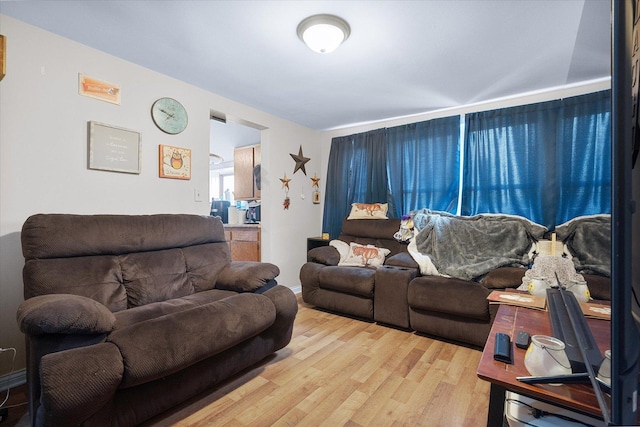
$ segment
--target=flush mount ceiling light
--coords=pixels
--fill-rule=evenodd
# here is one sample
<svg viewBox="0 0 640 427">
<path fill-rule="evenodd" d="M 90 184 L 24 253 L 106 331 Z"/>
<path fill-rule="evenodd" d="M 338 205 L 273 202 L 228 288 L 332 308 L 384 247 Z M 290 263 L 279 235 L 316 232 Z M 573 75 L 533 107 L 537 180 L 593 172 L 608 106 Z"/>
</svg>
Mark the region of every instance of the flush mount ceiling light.
<svg viewBox="0 0 640 427">
<path fill-rule="evenodd" d="M 346 21 L 339 17 L 327 14 L 320 14 L 311 16 L 305 19 L 298 25 L 297 32 L 299 37 L 309 48 L 315 52 L 324 54 L 334 51 L 342 42 L 346 41 L 350 34 L 350 26 Z"/>
</svg>

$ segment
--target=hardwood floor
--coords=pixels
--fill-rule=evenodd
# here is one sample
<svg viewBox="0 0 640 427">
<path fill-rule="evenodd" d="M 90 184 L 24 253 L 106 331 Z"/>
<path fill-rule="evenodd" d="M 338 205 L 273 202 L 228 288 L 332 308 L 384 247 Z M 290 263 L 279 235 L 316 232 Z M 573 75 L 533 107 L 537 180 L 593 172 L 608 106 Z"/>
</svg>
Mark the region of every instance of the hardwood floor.
<svg viewBox="0 0 640 427">
<path fill-rule="evenodd" d="M 221 426 L 332 426 L 358 427 L 379 426 L 485 426 L 488 408 L 489 384 L 477 378 L 476 369 L 481 355 L 480 351 L 436 340 L 420 335 L 317 310 L 299 300 L 299 312 L 296 319 L 291 343 L 258 366 L 236 377 L 210 392 L 193 399 L 176 409 L 144 424 L 149 427 L 176 426 L 184 427 Z M 27 425 L 27 417 L 18 420 L 26 411 L 26 407 L 10 410 L 11 419 L 1 425 Z M 24 401 L 24 385 L 12 398 Z"/>
<path fill-rule="evenodd" d="M 0 426 L 5 427 L 13 426 L 20 427 L 29 425 L 28 415 L 27 392 L 26 384 L 10 389 L 9 397 L 4 407 L 8 409 L 8 417 L 4 420 Z M 3 401 L 6 395 L 6 390 L 0 392 L 0 403 Z"/>
<path fill-rule="evenodd" d="M 477 378 L 476 369 L 481 355 L 480 351 L 379 325 L 316 310 L 301 302 L 290 345 L 262 364 L 206 395 L 193 400 L 172 413 L 147 424 L 151 426 L 319 426 L 485 426 L 488 407 L 489 384 Z"/>
</svg>

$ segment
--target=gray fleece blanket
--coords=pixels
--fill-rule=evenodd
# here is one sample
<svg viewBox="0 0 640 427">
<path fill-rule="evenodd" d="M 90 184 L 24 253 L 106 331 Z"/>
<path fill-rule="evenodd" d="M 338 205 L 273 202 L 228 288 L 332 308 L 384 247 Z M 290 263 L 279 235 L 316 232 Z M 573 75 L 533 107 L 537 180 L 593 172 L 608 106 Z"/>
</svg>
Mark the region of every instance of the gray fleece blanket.
<svg viewBox="0 0 640 427">
<path fill-rule="evenodd" d="M 593 216 L 578 217 L 562 225 L 556 227 L 557 238 L 565 243 L 573 257 L 573 262 L 575 267 L 578 272 L 590 273 L 596 273 L 610 277 L 611 265 L 611 219 L 610 215 L 599 215 Z"/>
<path fill-rule="evenodd" d="M 480 215 L 465 217 L 456 216 L 443 212 L 425 211 L 415 214 L 414 223 L 420 231 L 415 238 L 416 245 L 419 252 L 430 257 L 431 261 L 441 274 L 466 280 L 471 280 L 502 266 L 519 265 L 528 266 L 531 260 L 530 253 L 533 243 L 542 238 L 546 228 L 520 217 L 505 215 Z"/>
</svg>

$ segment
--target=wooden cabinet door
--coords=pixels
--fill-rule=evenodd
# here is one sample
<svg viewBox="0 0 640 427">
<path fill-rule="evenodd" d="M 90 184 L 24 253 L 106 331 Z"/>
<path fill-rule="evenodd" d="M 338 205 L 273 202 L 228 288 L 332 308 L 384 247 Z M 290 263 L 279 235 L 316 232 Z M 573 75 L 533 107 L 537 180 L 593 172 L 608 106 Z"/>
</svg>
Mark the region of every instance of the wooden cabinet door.
<svg viewBox="0 0 640 427">
<path fill-rule="evenodd" d="M 253 163 L 254 167 L 261 164 L 261 145 L 257 145 L 253 147 Z M 253 185 L 254 197 L 256 199 L 260 199 L 261 197 L 261 192 L 258 188 L 255 181 L 255 180 L 252 174 L 252 181 Z"/>
<path fill-rule="evenodd" d="M 230 245 L 231 257 L 232 261 L 260 261 L 259 244 L 256 242 L 232 241 L 231 240 Z"/>
<path fill-rule="evenodd" d="M 253 147 L 242 147 L 234 149 L 234 200 L 241 200 L 252 199 L 254 196 L 253 192 L 254 188 L 253 171 Z"/>
<path fill-rule="evenodd" d="M 229 244 L 232 261 L 261 261 L 260 246 L 260 228 L 242 227 L 225 227 L 225 233 Z"/>
</svg>

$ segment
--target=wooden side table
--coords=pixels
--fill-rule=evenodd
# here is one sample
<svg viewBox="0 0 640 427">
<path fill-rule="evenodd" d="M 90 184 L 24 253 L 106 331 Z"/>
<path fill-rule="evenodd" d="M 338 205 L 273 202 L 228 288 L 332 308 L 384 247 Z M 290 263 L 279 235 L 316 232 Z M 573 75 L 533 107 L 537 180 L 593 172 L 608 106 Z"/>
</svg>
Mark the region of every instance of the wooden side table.
<svg viewBox="0 0 640 427">
<path fill-rule="evenodd" d="M 524 364 L 525 350 L 513 347 L 513 342 L 518 331 L 523 330 L 532 334 L 551 335 L 551 328 L 548 311 L 505 305 L 500 305 L 483 352 L 477 371 L 478 377 L 491 383 L 488 419 L 487 426 L 502 425 L 506 389 L 522 395 L 544 402 L 601 419 L 602 414 L 591 385 L 577 384 L 554 386 L 547 384 L 532 385 L 523 383 L 517 380 L 517 376 L 530 376 Z M 507 364 L 493 360 L 495 336 L 498 332 L 504 333 L 510 336 L 512 340 L 512 364 Z M 610 346 L 610 321 L 588 318 L 587 322 L 602 353 Z"/>
</svg>

